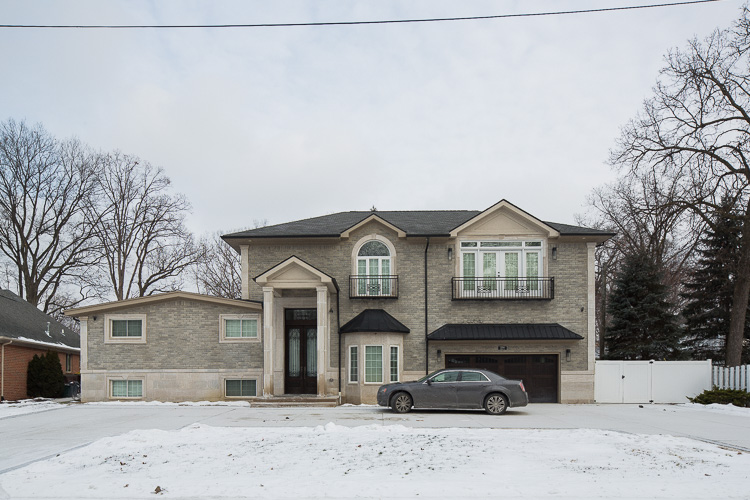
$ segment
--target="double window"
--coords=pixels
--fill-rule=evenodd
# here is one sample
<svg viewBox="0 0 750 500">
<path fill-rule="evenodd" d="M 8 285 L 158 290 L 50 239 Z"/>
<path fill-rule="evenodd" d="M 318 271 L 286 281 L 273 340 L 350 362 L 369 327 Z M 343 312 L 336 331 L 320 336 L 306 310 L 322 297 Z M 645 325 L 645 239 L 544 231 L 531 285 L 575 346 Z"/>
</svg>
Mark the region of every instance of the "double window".
<svg viewBox="0 0 750 500">
<path fill-rule="evenodd" d="M 378 240 L 369 240 L 359 248 L 356 259 L 356 274 L 353 286 L 356 291 L 356 296 L 364 297 L 371 296 L 383 296 L 388 297 L 396 294 L 395 277 L 391 274 L 393 269 L 391 252 L 386 244 Z"/>
<path fill-rule="evenodd" d="M 134 380 L 110 380 L 110 388 L 111 398 L 130 398 L 134 399 L 143 397 L 143 381 L 139 379 Z"/>
<path fill-rule="evenodd" d="M 254 397 L 257 395 L 256 388 L 256 380 L 252 379 L 225 379 L 225 397 Z"/>
<path fill-rule="evenodd" d="M 120 315 L 109 315 L 105 316 L 105 343 L 146 343 L 146 314 L 122 314 Z"/>
<path fill-rule="evenodd" d="M 542 241 L 463 241 L 460 245 L 461 250 L 462 296 L 497 296 L 501 297 L 515 294 L 538 293 L 540 289 L 539 279 L 542 274 Z"/>
<path fill-rule="evenodd" d="M 220 315 L 220 342 L 234 342 L 259 341 L 259 315 L 252 314 L 250 315 Z"/>
</svg>

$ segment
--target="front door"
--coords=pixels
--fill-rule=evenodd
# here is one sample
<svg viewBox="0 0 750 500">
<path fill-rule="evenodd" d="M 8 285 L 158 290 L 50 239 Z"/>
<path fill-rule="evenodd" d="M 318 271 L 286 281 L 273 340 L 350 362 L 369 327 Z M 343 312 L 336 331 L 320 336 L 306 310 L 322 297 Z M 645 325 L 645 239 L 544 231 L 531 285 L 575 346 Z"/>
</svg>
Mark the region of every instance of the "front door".
<svg viewBox="0 0 750 500">
<path fill-rule="evenodd" d="M 285 394 L 317 394 L 317 323 L 314 310 L 287 310 L 285 325 Z"/>
</svg>

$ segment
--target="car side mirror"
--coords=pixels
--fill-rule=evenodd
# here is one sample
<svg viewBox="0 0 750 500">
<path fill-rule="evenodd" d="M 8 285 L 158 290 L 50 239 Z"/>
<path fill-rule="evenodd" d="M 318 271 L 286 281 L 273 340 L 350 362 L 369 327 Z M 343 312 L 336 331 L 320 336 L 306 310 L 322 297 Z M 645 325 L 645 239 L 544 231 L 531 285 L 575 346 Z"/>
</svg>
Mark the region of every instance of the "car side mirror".
<svg viewBox="0 0 750 500">
<path fill-rule="evenodd" d="M 431 379 L 428 379 L 427 382 L 428 385 L 432 385 L 432 383 L 433 383 Z"/>
</svg>

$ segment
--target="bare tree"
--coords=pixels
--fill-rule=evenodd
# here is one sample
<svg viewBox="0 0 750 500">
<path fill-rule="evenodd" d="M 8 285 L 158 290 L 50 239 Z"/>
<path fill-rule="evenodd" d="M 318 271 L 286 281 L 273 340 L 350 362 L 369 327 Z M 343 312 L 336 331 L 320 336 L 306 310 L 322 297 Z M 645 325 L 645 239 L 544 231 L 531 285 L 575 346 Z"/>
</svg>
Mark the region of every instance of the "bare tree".
<svg viewBox="0 0 750 500">
<path fill-rule="evenodd" d="M 169 192 L 171 182 L 161 169 L 135 157 L 116 152 L 104 157 L 104 167 L 100 180 L 100 187 L 102 194 L 100 209 L 101 215 L 95 225 L 95 236 L 102 249 L 102 260 L 108 280 L 117 299 L 149 295 L 155 292 L 179 289 L 182 282 L 182 273 L 198 260 L 200 252 L 191 234 L 184 225 L 184 218 L 191 206 L 182 195 L 174 195 Z"/>
<path fill-rule="evenodd" d="M 652 172 L 644 172 L 639 175 L 625 175 L 613 183 L 594 190 L 588 201 L 591 208 L 589 218 L 578 217 L 581 224 L 615 232 L 615 236 L 597 249 L 596 258 L 597 271 L 596 284 L 598 315 L 596 325 L 599 341 L 599 351 L 602 358 L 606 353 L 607 303 L 614 279 L 620 270 L 623 258 L 630 255 L 647 256 L 660 271 L 661 281 L 670 290 L 669 303 L 678 304 L 680 300 L 680 285 L 698 238 L 702 225 L 689 211 L 671 204 L 674 186 L 654 176 Z"/>
<path fill-rule="evenodd" d="M 29 127 L 23 122 L 9 120 L 0 124 L 0 251 L 9 262 L 13 272 L 12 280 L 19 296 L 51 314 L 63 307 L 77 304 L 89 296 L 87 284 L 77 279 L 96 261 L 96 242 L 90 237 L 92 228 L 89 221 L 97 219 L 88 212 L 97 193 L 96 180 L 101 168 L 97 155 L 90 152 L 77 140 L 58 141 L 40 125 Z M 79 297 L 67 295 L 67 300 L 61 301 L 62 289 L 71 284 L 81 285 Z"/>
<path fill-rule="evenodd" d="M 219 237 L 225 232 L 219 231 L 208 237 L 204 237 L 200 243 L 202 253 L 200 262 L 196 265 L 196 282 L 200 293 L 222 297 L 241 299 L 241 268 L 240 255 Z"/>
<path fill-rule="evenodd" d="M 724 196 L 741 204 L 743 224 L 742 235 L 727 346 L 727 365 L 738 365 L 741 359 L 745 319 L 750 291 L 750 114 L 750 23 L 746 7 L 741 18 L 731 29 L 717 30 L 704 41 L 691 40 L 685 50 L 675 50 L 668 55 L 653 97 L 646 101 L 643 112 L 626 126 L 611 159 L 612 164 L 631 173 L 649 172 L 675 186 L 674 195 L 669 203 L 677 209 L 687 209 L 710 225 L 710 214 L 716 210 Z"/>
</svg>

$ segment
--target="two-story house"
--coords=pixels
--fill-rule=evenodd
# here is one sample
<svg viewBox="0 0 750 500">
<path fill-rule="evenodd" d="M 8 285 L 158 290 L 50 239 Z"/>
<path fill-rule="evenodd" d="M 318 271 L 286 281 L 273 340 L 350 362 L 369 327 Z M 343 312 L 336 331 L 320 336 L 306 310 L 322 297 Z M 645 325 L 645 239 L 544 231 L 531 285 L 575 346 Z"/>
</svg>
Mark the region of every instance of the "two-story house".
<svg viewBox="0 0 750 500">
<path fill-rule="evenodd" d="M 88 362 L 82 369 L 83 400 L 118 398 L 134 379 L 134 397 L 161 400 L 277 397 L 295 394 L 316 398 L 339 397 L 343 403 L 374 403 L 378 386 L 388 382 L 415 379 L 438 368 L 459 366 L 487 368 L 511 378 L 523 378 L 532 402 L 591 402 L 594 394 L 594 249 L 612 234 L 592 229 L 542 221 L 504 200 L 483 211 L 403 211 L 343 212 L 225 235 L 224 240 L 241 254 L 242 300 L 220 299 L 182 293 L 81 308 L 67 313 L 90 318 L 97 314 L 105 320 L 82 326 Z M 128 336 L 129 320 L 138 322 L 133 339 Z"/>
</svg>

